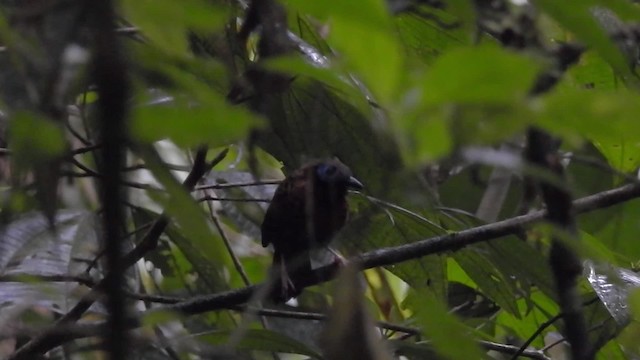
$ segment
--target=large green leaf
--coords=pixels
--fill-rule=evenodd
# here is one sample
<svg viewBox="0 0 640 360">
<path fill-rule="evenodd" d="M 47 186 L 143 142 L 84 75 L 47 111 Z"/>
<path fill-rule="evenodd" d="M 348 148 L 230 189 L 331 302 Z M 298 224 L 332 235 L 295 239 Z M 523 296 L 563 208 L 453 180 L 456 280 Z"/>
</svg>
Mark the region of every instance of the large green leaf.
<svg viewBox="0 0 640 360">
<path fill-rule="evenodd" d="M 390 17 L 384 2 L 380 0 L 368 0 L 356 3 L 330 0 L 321 4 L 315 2 L 287 0 L 291 9 L 295 9 L 302 13 L 309 14 L 321 19 L 331 19 L 331 28 L 327 42 L 341 54 L 339 62 L 363 80 L 380 101 L 387 103 L 394 95 L 397 89 L 402 61 L 400 56 L 399 45 L 392 30 Z"/>
<path fill-rule="evenodd" d="M 371 115 L 362 112 L 344 100 L 331 89 L 316 81 L 300 77 L 293 82 L 291 89 L 282 95 L 266 94 L 254 105 L 269 121 L 270 128 L 259 134 L 258 144 L 275 157 L 283 162 L 287 171 L 294 169 L 309 159 L 336 156 L 353 170 L 355 176 L 362 181 L 368 192 L 375 194 L 386 194 L 385 198 L 390 199 L 403 188 L 394 185 L 400 182 L 415 184 L 415 179 L 407 179 L 402 169 L 402 163 L 394 143 L 388 134 L 376 130 L 367 117 Z"/>
<path fill-rule="evenodd" d="M 432 224 L 427 220 L 422 220 L 422 215 L 413 216 L 390 209 L 383 211 L 365 212 L 348 223 L 337 241 L 349 249 L 356 249 L 359 253 L 383 247 L 395 246 L 417 241 L 443 233 L 443 230 Z M 447 286 L 446 277 L 446 257 L 438 255 L 434 255 L 390 266 L 386 268 L 414 288 L 427 288 L 435 294 L 440 299 L 445 299 Z"/>
<path fill-rule="evenodd" d="M 626 91 L 595 91 L 567 89 L 548 94 L 540 103 L 536 104 L 537 116 L 536 120 L 537 124 L 563 136 L 568 142 L 579 143 L 585 138 L 591 139 L 597 147 L 607 159 L 610 164 L 623 171 L 629 171 L 640 164 L 640 149 L 637 145 L 640 141 L 640 126 L 637 121 L 636 115 L 640 109 L 639 95 Z"/>
</svg>

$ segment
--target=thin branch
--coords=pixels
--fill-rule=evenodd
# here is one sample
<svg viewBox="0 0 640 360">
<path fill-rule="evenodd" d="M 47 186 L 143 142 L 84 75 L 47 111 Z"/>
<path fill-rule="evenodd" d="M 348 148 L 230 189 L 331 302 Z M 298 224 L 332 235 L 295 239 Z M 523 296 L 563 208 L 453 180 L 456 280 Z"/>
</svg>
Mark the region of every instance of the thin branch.
<svg viewBox="0 0 640 360">
<path fill-rule="evenodd" d="M 497 343 L 486 341 L 480 341 L 479 343 L 484 349 L 489 350 L 493 350 L 502 353 L 508 354 L 512 354 L 519 353 L 519 356 L 533 359 L 544 360 L 551 360 L 551 358 L 546 356 L 541 350 L 526 350 L 522 351 L 516 346 Z"/>
<path fill-rule="evenodd" d="M 33 281 L 50 282 L 75 282 L 84 285 L 88 287 L 93 287 L 96 282 L 88 276 L 63 274 L 40 275 L 30 274 L 7 274 L 0 276 L 0 282 L 19 282 L 28 283 Z"/>
<path fill-rule="evenodd" d="M 259 186 L 266 185 L 275 185 L 280 184 L 281 180 L 263 180 L 259 181 L 244 182 L 236 183 L 214 184 L 197 186 L 194 190 L 218 189 L 225 189 L 239 187 Z"/>
<path fill-rule="evenodd" d="M 84 147 L 82 147 L 72 150 L 71 153 L 72 156 L 83 154 L 97 150 L 102 148 L 102 144 L 88 144 Z"/>
<path fill-rule="evenodd" d="M 197 199 L 198 202 L 211 201 L 220 201 L 241 202 L 260 202 L 267 203 L 271 202 L 271 199 L 263 199 L 241 198 L 223 198 L 212 196 L 208 196 L 208 195 Z"/>
<path fill-rule="evenodd" d="M 546 321 L 540 325 L 536 331 L 521 345 L 517 352 L 513 353 L 511 360 L 516 360 L 529 346 L 543 331 L 560 319 L 565 315 L 563 313 L 559 313 Z M 587 306 L 592 304 L 599 299 L 597 296 L 583 303 L 583 306 Z"/>
</svg>

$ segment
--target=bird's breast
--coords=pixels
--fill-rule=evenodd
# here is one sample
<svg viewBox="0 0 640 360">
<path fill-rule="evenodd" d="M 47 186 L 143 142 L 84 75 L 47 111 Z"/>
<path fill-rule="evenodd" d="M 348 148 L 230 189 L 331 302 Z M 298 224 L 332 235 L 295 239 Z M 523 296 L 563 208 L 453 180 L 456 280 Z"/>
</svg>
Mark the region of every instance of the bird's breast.
<svg viewBox="0 0 640 360">
<path fill-rule="evenodd" d="M 315 234 L 313 241 L 316 245 L 325 246 L 329 243 L 339 230 L 344 226 L 347 219 L 347 206 L 346 201 L 335 204 L 317 206 L 312 210 L 316 213 L 311 216 L 314 220 L 313 225 L 313 229 L 306 229 L 311 231 Z"/>
</svg>

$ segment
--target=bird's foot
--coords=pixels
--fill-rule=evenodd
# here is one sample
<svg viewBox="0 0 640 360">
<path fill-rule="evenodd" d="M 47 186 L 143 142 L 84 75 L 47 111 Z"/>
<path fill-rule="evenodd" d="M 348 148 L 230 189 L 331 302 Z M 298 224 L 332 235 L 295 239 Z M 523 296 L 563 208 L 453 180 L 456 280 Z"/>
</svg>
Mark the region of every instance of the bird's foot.
<svg viewBox="0 0 640 360">
<path fill-rule="evenodd" d="M 280 282 L 281 282 L 279 298 L 282 302 L 285 302 L 301 293 L 301 291 L 299 291 L 289 275 L 284 262 L 281 262 L 280 275 Z"/>
<path fill-rule="evenodd" d="M 329 251 L 334 255 L 334 259 L 332 265 L 338 268 L 346 267 L 348 263 L 348 260 L 332 248 L 328 248 Z"/>
</svg>

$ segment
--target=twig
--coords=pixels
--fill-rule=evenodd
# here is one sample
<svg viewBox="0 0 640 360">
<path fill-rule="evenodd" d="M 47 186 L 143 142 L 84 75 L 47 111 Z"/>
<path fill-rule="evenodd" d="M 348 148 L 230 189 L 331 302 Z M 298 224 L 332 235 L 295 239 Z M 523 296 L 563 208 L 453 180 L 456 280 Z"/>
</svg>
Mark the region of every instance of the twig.
<svg viewBox="0 0 640 360">
<path fill-rule="evenodd" d="M 194 190 L 217 189 L 223 189 L 239 187 L 257 186 L 268 185 L 275 185 L 279 184 L 282 180 L 263 180 L 259 181 L 246 182 L 236 183 L 214 184 L 197 186 Z"/>
<path fill-rule="evenodd" d="M 71 155 L 73 156 L 83 154 L 97 150 L 101 148 L 102 148 L 102 144 L 87 144 L 87 146 L 75 149 L 71 151 Z"/>
<path fill-rule="evenodd" d="M 263 199 L 241 198 L 223 198 L 212 196 L 204 196 L 200 198 L 199 197 L 198 202 L 211 201 L 220 201 L 241 202 L 261 202 L 268 203 L 272 201 L 269 199 Z"/>
<path fill-rule="evenodd" d="M 519 353 L 519 356 L 533 359 L 544 360 L 552 360 L 544 354 L 542 350 L 526 350 L 522 351 L 516 346 L 497 343 L 493 342 L 485 341 L 479 341 L 479 344 L 484 348 L 488 350 L 492 350 L 506 354 L 510 354 Z"/>
<path fill-rule="evenodd" d="M 536 331 L 521 345 L 517 352 L 513 353 L 511 360 L 516 360 L 539 335 L 547 328 L 563 317 L 565 315 L 562 313 L 560 313 L 549 319 L 540 325 Z M 590 300 L 583 303 L 583 306 L 587 306 L 592 304 L 599 299 L 597 296 Z"/>
<path fill-rule="evenodd" d="M 9 274 L 5 275 L 0 275 L 0 282 L 20 282 L 27 283 L 31 281 L 52 282 L 76 282 L 80 284 L 84 285 L 88 287 L 93 287 L 96 282 L 88 276 L 82 276 L 63 274 L 40 275 L 30 274 Z"/>
</svg>

